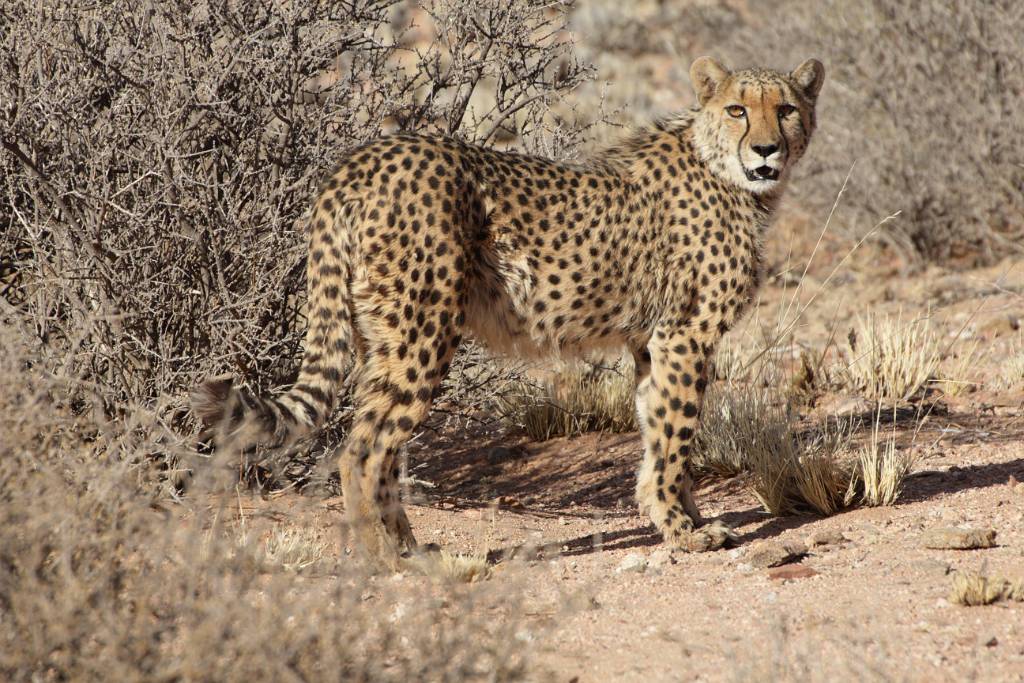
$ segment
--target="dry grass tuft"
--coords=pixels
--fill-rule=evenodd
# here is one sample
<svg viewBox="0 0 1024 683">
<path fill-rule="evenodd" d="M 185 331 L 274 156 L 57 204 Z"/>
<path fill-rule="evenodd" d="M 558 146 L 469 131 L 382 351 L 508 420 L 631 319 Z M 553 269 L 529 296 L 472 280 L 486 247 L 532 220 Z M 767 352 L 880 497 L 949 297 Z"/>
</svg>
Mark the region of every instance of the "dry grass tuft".
<svg viewBox="0 0 1024 683">
<path fill-rule="evenodd" d="M 790 424 L 788 434 L 780 430 L 772 432 L 778 436 L 775 460 L 769 459 L 767 449 L 755 450 L 756 458 L 751 460 L 750 467 L 753 476 L 752 487 L 756 496 L 770 513 L 779 515 L 808 510 L 823 515 L 836 514 L 843 506 L 850 476 L 849 465 L 839 456 L 848 446 L 850 431 L 843 425 L 824 423 L 803 433 L 796 432 Z"/>
<path fill-rule="evenodd" d="M 771 392 L 717 388 L 709 392 L 701 428 L 698 434 L 695 460 L 699 468 L 727 476 L 749 471 L 751 489 L 766 511 L 774 515 L 810 510 L 829 515 L 841 508 L 850 478 L 848 467 L 839 457 L 850 440 L 850 428 L 834 423 L 824 423 L 820 427 L 803 432 L 798 431 L 785 403 Z"/>
<path fill-rule="evenodd" d="M 449 583 L 473 583 L 486 580 L 491 577 L 491 567 L 487 560 L 486 553 L 467 555 L 451 553 L 443 549 L 438 552 L 429 552 L 416 555 L 408 561 L 409 567 L 422 574 L 436 580 Z"/>
<path fill-rule="evenodd" d="M 983 355 L 979 349 L 981 339 L 975 339 L 967 346 L 957 352 L 955 359 L 950 362 L 949 367 L 939 370 L 939 377 L 934 381 L 946 396 L 959 396 L 973 390 L 981 384 L 975 379 L 969 379 L 976 372 Z"/>
<path fill-rule="evenodd" d="M 714 386 L 709 392 L 696 442 L 695 463 L 699 469 L 722 477 L 748 473 L 751 490 L 766 511 L 776 516 L 805 510 L 828 516 L 854 504 L 874 506 L 894 504 L 902 491 L 903 483 L 914 466 L 913 452 L 896 449 L 895 435 L 884 441 L 876 418 L 869 443 L 854 457 L 848 457 L 856 422 L 828 420 L 801 430 L 782 399 L 770 392 Z"/>
<path fill-rule="evenodd" d="M 770 462 L 774 460 L 773 453 L 780 443 L 789 444 L 787 436 L 790 432 L 789 420 L 784 411 L 779 409 L 771 402 L 768 393 L 757 391 L 738 391 L 722 385 L 712 385 L 705 396 L 700 425 L 695 441 L 694 462 L 698 469 L 725 477 L 738 475 L 750 467 L 751 462 Z"/>
<path fill-rule="evenodd" d="M 872 401 L 899 401 L 908 400 L 923 388 L 934 377 L 941 356 L 938 341 L 931 327 L 929 317 L 905 321 L 901 312 L 896 318 L 871 316 L 860 320 L 857 327 L 847 338 L 851 361 L 839 374 L 848 386 Z"/>
<path fill-rule="evenodd" d="M 949 599 L 952 603 L 968 606 L 976 606 L 992 604 L 998 601 L 1009 600 L 1024 602 L 1024 581 L 1013 581 L 998 577 L 989 577 L 979 572 L 956 572 L 953 577 L 952 587 Z"/>
<path fill-rule="evenodd" d="M 790 475 L 799 494 L 797 501 L 805 501 L 813 511 L 823 515 L 832 515 L 846 507 L 846 495 L 851 477 L 849 464 L 840 457 L 841 452 L 850 436 L 840 431 L 831 431 L 825 426 L 820 432 L 814 435 L 811 444 L 804 447 L 805 452 L 790 469 Z"/>
<path fill-rule="evenodd" d="M 726 337 L 720 344 L 715 354 L 714 361 L 711 366 L 711 379 L 715 381 L 722 381 L 732 384 L 747 381 L 750 377 L 750 362 L 754 352 L 744 348 L 731 337 Z"/>
<path fill-rule="evenodd" d="M 498 399 L 498 405 L 507 422 L 515 426 L 521 426 L 532 439 L 541 441 L 560 436 L 575 436 L 586 432 L 605 431 L 616 433 L 635 430 L 635 385 L 631 376 L 617 370 L 590 370 L 574 366 L 540 385 L 521 383 Z"/>
<path fill-rule="evenodd" d="M 263 556 L 265 561 L 288 571 L 299 571 L 315 565 L 329 558 L 331 554 L 329 546 L 323 541 L 315 531 L 307 527 L 298 527 L 294 528 L 275 528 L 263 542 Z"/>
<path fill-rule="evenodd" d="M 1009 358 L 1003 365 L 1000 372 L 995 381 L 997 387 L 1003 389 L 1014 389 L 1020 387 L 1024 387 L 1024 340 L 1021 340 L 1010 354 Z"/>
<path fill-rule="evenodd" d="M 903 483 L 912 470 L 916 459 L 913 450 L 897 450 L 895 426 L 889 436 L 881 436 L 878 418 L 872 426 L 871 440 L 859 450 L 857 466 L 849 483 L 847 502 L 851 502 L 855 497 L 863 504 L 869 506 L 889 506 L 894 504 L 902 492 Z"/>
</svg>

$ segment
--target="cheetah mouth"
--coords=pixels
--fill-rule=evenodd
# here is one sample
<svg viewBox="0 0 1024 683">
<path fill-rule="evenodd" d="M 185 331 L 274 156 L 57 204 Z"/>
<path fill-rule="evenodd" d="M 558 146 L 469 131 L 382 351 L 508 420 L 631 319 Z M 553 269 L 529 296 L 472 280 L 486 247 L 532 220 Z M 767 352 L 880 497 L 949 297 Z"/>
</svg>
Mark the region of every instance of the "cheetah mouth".
<svg viewBox="0 0 1024 683">
<path fill-rule="evenodd" d="M 779 177 L 779 170 L 766 165 L 762 165 L 752 170 L 744 168 L 748 181 L 776 181 Z"/>
</svg>

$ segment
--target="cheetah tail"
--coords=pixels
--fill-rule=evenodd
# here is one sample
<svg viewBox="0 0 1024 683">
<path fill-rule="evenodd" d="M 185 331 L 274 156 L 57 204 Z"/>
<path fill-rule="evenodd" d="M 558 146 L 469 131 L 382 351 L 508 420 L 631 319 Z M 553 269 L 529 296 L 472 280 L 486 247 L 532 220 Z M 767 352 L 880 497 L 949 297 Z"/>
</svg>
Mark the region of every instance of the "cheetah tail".
<svg viewBox="0 0 1024 683">
<path fill-rule="evenodd" d="M 352 366 L 353 334 L 350 295 L 349 231 L 336 218 L 349 220 L 352 207 L 334 207 L 319 203 L 312 218 L 310 253 L 307 267 L 309 323 L 305 340 L 305 352 L 297 381 L 289 391 L 277 397 L 263 398 L 235 385 L 230 375 L 211 378 L 194 389 L 190 395 L 193 412 L 207 428 L 199 437 L 205 439 L 215 435 L 238 448 L 247 448 L 256 444 L 279 446 L 294 442 L 321 426 L 331 414 L 345 375 Z"/>
</svg>

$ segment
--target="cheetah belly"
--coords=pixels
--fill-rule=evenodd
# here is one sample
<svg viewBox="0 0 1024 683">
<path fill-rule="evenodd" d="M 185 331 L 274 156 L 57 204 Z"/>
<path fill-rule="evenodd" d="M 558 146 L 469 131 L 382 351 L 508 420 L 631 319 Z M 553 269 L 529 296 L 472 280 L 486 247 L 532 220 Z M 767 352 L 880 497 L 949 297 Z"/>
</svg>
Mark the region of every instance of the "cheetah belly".
<svg viewBox="0 0 1024 683">
<path fill-rule="evenodd" d="M 568 300 L 557 305 L 550 297 L 549 286 L 530 270 L 527 260 L 522 254 L 501 255 L 496 249 L 482 249 L 480 270 L 470 280 L 466 305 L 466 322 L 470 336 L 492 351 L 519 358 L 578 358 L 610 350 L 619 350 L 633 339 L 625 330 L 606 328 L 599 334 L 581 324 L 583 318 L 570 311 Z M 544 307 L 537 306 L 538 301 L 546 302 Z"/>
</svg>

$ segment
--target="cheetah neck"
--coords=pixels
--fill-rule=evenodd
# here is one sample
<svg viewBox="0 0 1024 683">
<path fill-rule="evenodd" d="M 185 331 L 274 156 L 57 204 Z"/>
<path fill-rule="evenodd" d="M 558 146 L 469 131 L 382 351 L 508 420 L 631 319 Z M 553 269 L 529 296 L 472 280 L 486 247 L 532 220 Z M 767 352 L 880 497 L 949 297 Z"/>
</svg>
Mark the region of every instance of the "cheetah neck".
<svg viewBox="0 0 1024 683">
<path fill-rule="evenodd" d="M 703 169 L 720 183 L 721 191 L 728 193 L 737 204 L 749 207 L 758 231 L 763 231 L 768 228 L 779 204 L 786 182 L 785 178 L 772 190 L 765 192 L 754 192 L 732 181 L 725 161 L 711 150 L 710 146 L 703 143 L 698 110 L 689 110 L 656 122 L 646 128 L 637 131 L 607 151 L 603 157 L 606 162 L 624 169 L 627 174 L 635 179 L 641 180 L 648 175 L 647 161 L 652 153 L 659 153 L 659 147 L 665 139 L 675 142 L 680 146 L 676 154 L 693 158 L 695 164 Z"/>
</svg>

